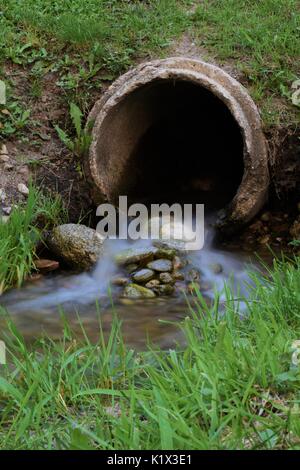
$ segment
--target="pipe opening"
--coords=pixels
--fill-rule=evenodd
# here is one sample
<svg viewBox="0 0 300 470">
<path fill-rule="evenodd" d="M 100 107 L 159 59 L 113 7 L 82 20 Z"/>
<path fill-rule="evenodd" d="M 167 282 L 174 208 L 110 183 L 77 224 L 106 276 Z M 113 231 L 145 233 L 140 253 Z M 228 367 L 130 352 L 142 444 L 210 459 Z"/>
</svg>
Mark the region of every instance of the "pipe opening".
<svg viewBox="0 0 300 470">
<path fill-rule="evenodd" d="M 93 122 L 92 143 L 85 164 L 87 172 L 92 184 L 92 194 L 96 203 L 107 201 L 118 204 L 119 195 L 127 195 L 130 202 L 169 203 L 203 203 L 210 209 L 226 208 L 218 221 L 218 228 L 224 232 L 236 230 L 254 217 L 266 200 L 269 181 L 267 149 L 257 108 L 243 86 L 220 68 L 198 60 L 177 57 L 141 64 L 120 77 L 94 105 L 88 120 Z"/>
<path fill-rule="evenodd" d="M 203 202 L 210 208 L 221 208 L 233 198 L 242 179 L 243 173 L 243 139 L 238 125 L 224 103 L 211 92 L 200 86 L 187 81 L 160 80 L 140 88 L 127 96 L 111 114 L 109 126 L 115 128 L 113 145 L 122 148 L 122 157 L 126 162 L 120 175 L 118 193 L 127 195 L 130 201 L 142 201 L 146 203 Z M 106 147 L 106 152 L 112 153 Z"/>
</svg>

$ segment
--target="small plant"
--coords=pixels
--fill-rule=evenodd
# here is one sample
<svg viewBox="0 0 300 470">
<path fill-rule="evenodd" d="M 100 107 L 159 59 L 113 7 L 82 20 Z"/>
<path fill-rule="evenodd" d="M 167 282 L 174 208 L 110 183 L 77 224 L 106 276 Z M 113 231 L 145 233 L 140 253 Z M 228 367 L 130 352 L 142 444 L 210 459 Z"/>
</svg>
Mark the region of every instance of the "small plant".
<svg viewBox="0 0 300 470">
<path fill-rule="evenodd" d="M 70 107 L 70 114 L 72 122 L 76 132 L 75 138 L 73 139 L 64 131 L 58 126 L 54 126 L 61 140 L 66 146 L 76 157 L 80 158 L 84 156 L 87 152 L 89 148 L 91 141 L 91 130 L 93 123 L 91 122 L 88 123 L 87 128 L 82 128 L 82 118 L 83 114 L 77 105 L 71 102 Z"/>
</svg>

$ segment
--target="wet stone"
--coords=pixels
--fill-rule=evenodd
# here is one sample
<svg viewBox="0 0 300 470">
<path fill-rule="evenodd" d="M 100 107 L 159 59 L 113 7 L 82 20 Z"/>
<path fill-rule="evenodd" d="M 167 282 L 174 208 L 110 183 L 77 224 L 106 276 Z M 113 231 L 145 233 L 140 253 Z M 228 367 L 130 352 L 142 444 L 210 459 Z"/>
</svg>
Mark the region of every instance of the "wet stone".
<svg viewBox="0 0 300 470">
<path fill-rule="evenodd" d="M 124 286 L 128 284 L 129 280 L 125 277 L 117 277 L 112 279 L 111 283 L 116 286 Z"/>
<path fill-rule="evenodd" d="M 211 269 L 214 274 L 219 274 L 223 272 L 223 268 L 221 264 L 217 263 L 215 263 L 211 265 Z"/>
<path fill-rule="evenodd" d="M 126 271 L 130 274 L 137 270 L 139 266 L 137 265 L 139 264 L 135 264 L 131 263 L 133 264 L 128 264 L 126 267 Z"/>
<path fill-rule="evenodd" d="M 147 283 L 145 286 L 146 288 L 151 289 L 160 285 L 160 281 L 157 279 L 153 279 L 148 282 Z"/>
<path fill-rule="evenodd" d="M 153 270 L 144 268 L 138 271 L 132 276 L 133 280 L 138 283 L 145 283 L 153 278 L 155 274 Z"/>
<path fill-rule="evenodd" d="M 200 278 L 200 274 L 198 270 L 194 268 L 193 268 L 188 272 L 187 279 L 188 281 L 193 282 L 198 281 Z"/>
<path fill-rule="evenodd" d="M 151 290 L 136 284 L 132 283 L 132 284 L 127 285 L 124 290 L 124 296 L 131 299 L 136 298 L 136 299 L 141 298 L 153 298 L 155 297 L 155 293 Z"/>
<path fill-rule="evenodd" d="M 171 274 L 167 272 L 162 272 L 164 273 L 160 273 L 159 278 L 160 281 L 164 284 L 173 284 L 174 282 L 174 280 Z"/>
<path fill-rule="evenodd" d="M 125 250 L 121 252 L 115 257 L 115 261 L 118 265 L 123 266 L 139 263 L 145 263 L 151 261 L 154 257 L 158 250 L 156 247 L 151 247 L 149 248 L 141 248 L 131 249 Z"/>
<path fill-rule="evenodd" d="M 171 295 L 173 294 L 175 290 L 173 285 L 167 284 L 163 284 L 165 285 L 160 285 L 156 287 L 153 289 L 158 295 L 167 296 Z"/>
<path fill-rule="evenodd" d="M 158 272 L 168 272 L 172 271 L 173 266 L 171 261 L 166 259 L 157 259 L 157 260 L 150 262 L 147 266 L 148 268 Z"/>
</svg>

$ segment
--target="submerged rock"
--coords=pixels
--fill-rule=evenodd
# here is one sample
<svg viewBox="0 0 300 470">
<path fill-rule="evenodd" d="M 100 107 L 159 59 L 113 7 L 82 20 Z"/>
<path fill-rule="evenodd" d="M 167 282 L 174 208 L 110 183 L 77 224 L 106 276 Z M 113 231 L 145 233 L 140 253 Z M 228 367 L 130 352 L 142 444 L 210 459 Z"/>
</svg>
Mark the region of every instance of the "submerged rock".
<svg viewBox="0 0 300 470">
<path fill-rule="evenodd" d="M 145 283 L 153 278 L 155 274 L 153 270 L 145 268 L 138 271 L 132 276 L 133 280 L 138 283 Z"/>
<path fill-rule="evenodd" d="M 143 287 L 137 284 L 132 283 L 132 284 L 127 285 L 124 290 L 124 296 L 130 298 L 152 298 L 156 297 L 155 293 L 151 290 L 145 287 Z"/>
<path fill-rule="evenodd" d="M 81 269 L 90 269 L 96 262 L 102 253 L 104 239 L 95 230 L 83 225 L 77 224 L 66 224 L 55 227 L 47 241 L 49 248 L 69 265 Z"/>
<path fill-rule="evenodd" d="M 173 266 L 171 261 L 167 259 L 158 259 L 156 260 L 151 262 L 147 264 L 147 266 L 148 268 L 158 272 L 168 272 L 172 271 Z"/>
<path fill-rule="evenodd" d="M 129 280 L 125 277 L 116 277 L 112 279 L 111 283 L 116 286 L 124 286 L 128 284 Z"/>
<path fill-rule="evenodd" d="M 210 266 L 213 273 L 215 274 L 219 274 L 223 272 L 223 268 L 221 264 L 217 263 L 215 263 Z"/>
</svg>

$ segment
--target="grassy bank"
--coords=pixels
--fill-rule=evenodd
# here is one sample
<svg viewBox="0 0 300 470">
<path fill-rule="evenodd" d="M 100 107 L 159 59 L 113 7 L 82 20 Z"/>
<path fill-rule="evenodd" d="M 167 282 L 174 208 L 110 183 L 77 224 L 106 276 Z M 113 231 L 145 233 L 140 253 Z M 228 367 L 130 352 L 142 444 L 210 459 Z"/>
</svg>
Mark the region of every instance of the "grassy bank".
<svg viewBox="0 0 300 470">
<path fill-rule="evenodd" d="M 39 99 L 51 73 L 56 74 L 58 86 L 65 92 L 68 101 L 75 100 L 83 107 L 88 105 L 88 95 L 141 59 L 168 54 L 171 47 L 172 53 L 176 53 L 176 44 L 185 33 L 189 36 L 190 44 L 194 41 L 199 48 L 199 55 L 209 58 L 214 58 L 221 63 L 228 63 L 237 71 L 241 73 L 254 98 L 261 107 L 266 125 L 281 123 L 285 125 L 297 122 L 296 111 L 291 102 L 293 81 L 299 78 L 299 37 L 300 17 L 299 2 L 295 0 L 268 0 L 258 1 L 240 0 L 205 0 L 201 2 L 186 0 L 119 1 L 87 0 L 84 4 L 78 0 L 62 2 L 49 2 L 45 0 L 22 0 L 22 9 L 18 0 L 0 1 L 0 58 L 3 64 L 11 63 L 23 67 L 32 84 L 30 92 L 32 99 Z"/>
<path fill-rule="evenodd" d="M 143 353 L 136 353 L 126 348 L 122 342 L 117 320 L 107 341 L 99 333 L 99 344 L 90 344 L 89 340 L 78 341 L 65 326 L 64 336 L 58 344 L 44 337 L 32 347 L 26 346 L 20 334 L 10 324 L 11 336 L 7 341 L 9 366 L 1 366 L 0 387 L 0 440 L 2 449 L 51 449 L 55 448 L 148 449 L 300 449 L 299 407 L 300 371 L 294 342 L 300 339 L 300 261 L 275 263 L 274 268 L 264 280 L 254 276 L 255 284 L 251 291 L 243 320 L 238 314 L 239 308 L 227 291 L 226 315 L 221 315 L 218 295 L 213 307 L 208 310 L 199 293 L 182 326 L 188 343 L 184 349 L 161 351 L 153 348 Z"/>
<path fill-rule="evenodd" d="M 35 268 L 34 261 L 36 258 L 36 250 L 38 242 L 42 240 L 42 231 L 62 221 L 65 215 L 61 199 L 58 195 L 46 197 L 41 191 L 31 185 L 27 202 L 13 208 L 7 221 L 0 220 L 0 295 L 6 290 L 12 287 L 20 287 L 24 280 Z"/>
</svg>

